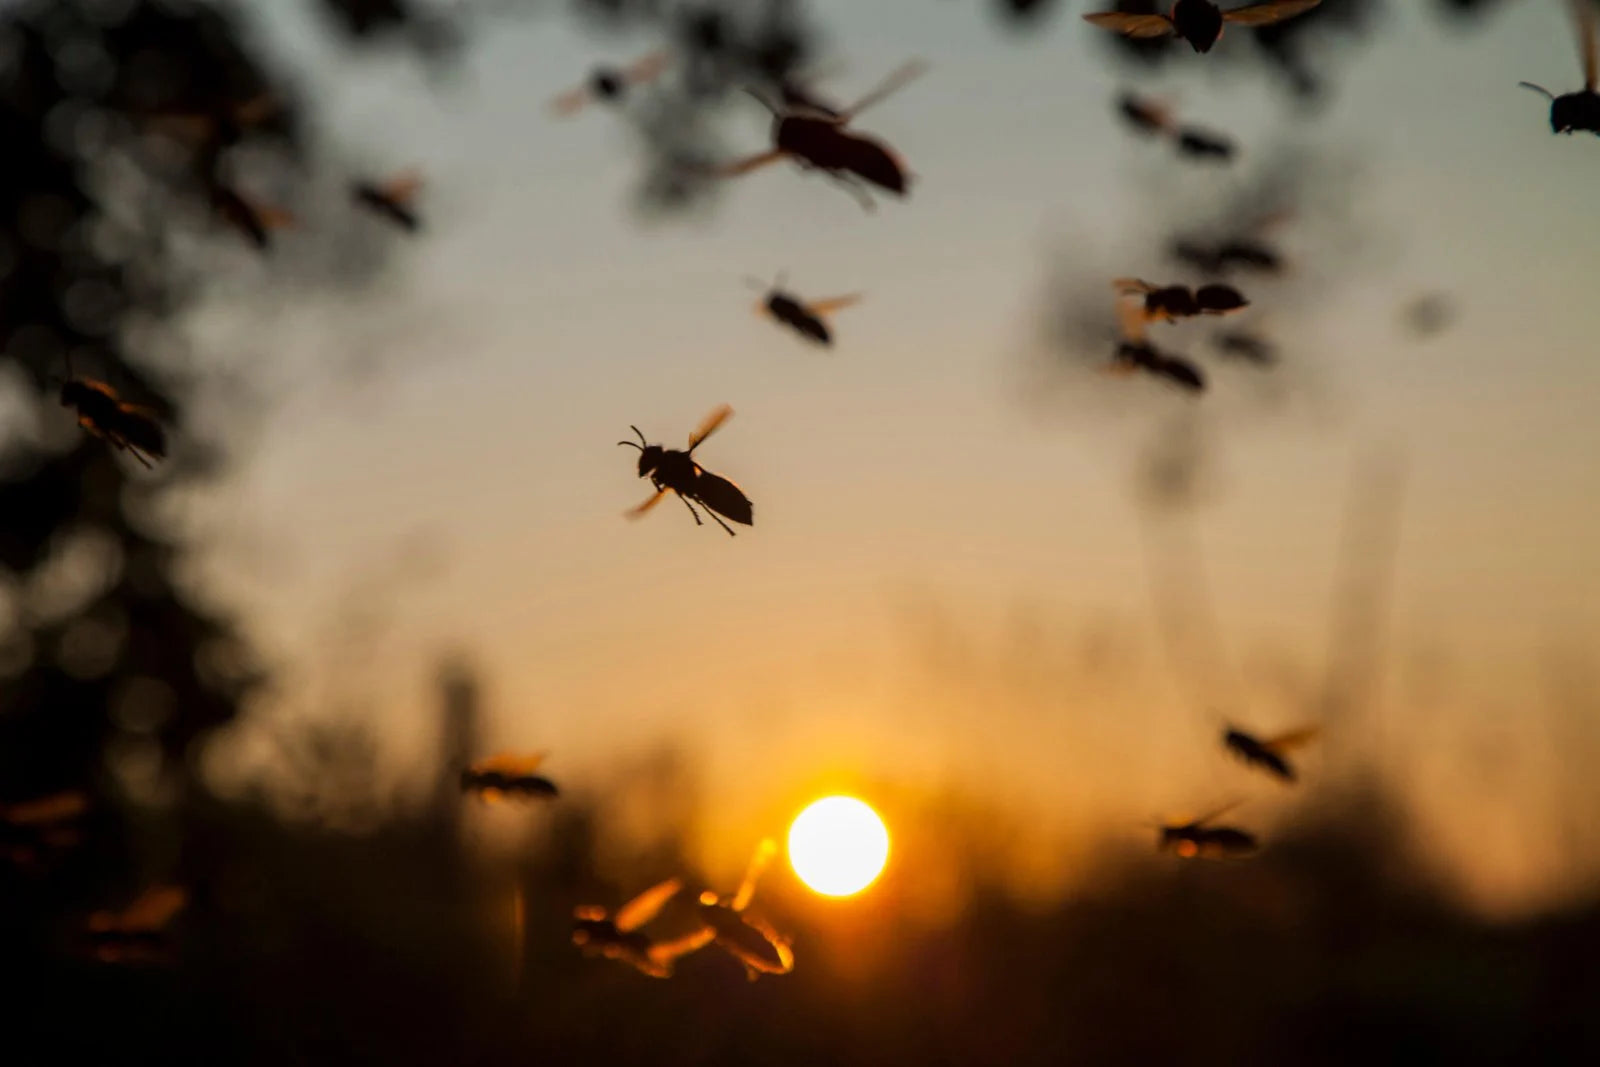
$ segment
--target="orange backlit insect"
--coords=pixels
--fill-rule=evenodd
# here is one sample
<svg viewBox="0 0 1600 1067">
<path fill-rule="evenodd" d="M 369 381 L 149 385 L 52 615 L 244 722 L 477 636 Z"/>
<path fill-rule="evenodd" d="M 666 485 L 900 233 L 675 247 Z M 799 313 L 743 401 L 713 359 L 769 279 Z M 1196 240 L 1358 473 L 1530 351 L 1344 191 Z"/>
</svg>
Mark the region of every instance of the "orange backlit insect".
<svg viewBox="0 0 1600 1067">
<path fill-rule="evenodd" d="M 676 959 L 702 947 L 713 939 L 715 933 L 708 926 L 670 941 L 656 941 L 641 931 L 682 888 L 681 880 L 673 878 L 662 882 L 638 895 L 609 916 L 603 907 L 594 905 L 581 906 L 575 909 L 572 939 L 585 953 L 625 962 L 648 976 L 660 978 L 671 977 Z"/>
<path fill-rule="evenodd" d="M 409 171 L 382 182 L 358 180 L 351 185 L 351 195 L 355 204 L 374 212 L 410 233 L 419 231 L 421 223 L 414 207 L 414 202 L 423 184 L 422 176 L 417 171 Z"/>
<path fill-rule="evenodd" d="M 597 65 L 584 83 L 556 97 L 550 107 L 559 116 L 575 115 L 591 102 L 611 104 L 620 103 L 626 96 L 631 87 L 646 84 L 658 78 L 670 64 L 670 54 L 664 50 L 649 53 L 624 69 Z"/>
<path fill-rule="evenodd" d="M 1206 825 L 1238 806 L 1239 802 L 1233 802 L 1202 817 L 1184 823 L 1166 824 L 1159 827 L 1158 848 L 1164 851 L 1170 850 L 1184 858 L 1234 858 L 1252 855 L 1260 849 L 1259 840 L 1253 833 L 1234 827 Z"/>
<path fill-rule="evenodd" d="M 486 802 L 492 803 L 507 799 L 552 799 L 559 796 L 558 787 L 548 778 L 535 773 L 545 758 L 544 752 L 530 755 L 500 754 L 475 762 L 461 773 L 460 782 L 463 792 L 473 793 Z"/>
<path fill-rule="evenodd" d="M 777 321 L 817 344 L 831 346 L 833 337 L 825 316 L 858 303 L 862 297 L 860 293 L 807 302 L 783 288 L 785 275 L 780 274 L 770 289 L 765 283 L 753 278 L 746 278 L 747 284 L 765 293 L 764 299 L 756 307 L 758 313 L 767 314 Z"/>
<path fill-rule="evenodd" d="M 88 938 L 96 956 L 106 962 L 123 962 L 133 960 L 157 960 L 163 958 L 170 945 L 169 926 L 188 903 L 188 891 L 176 885 L 148 888 L 123 911 L 99 911 L 90 915 L 87 922 Z"/>
<path fill-rule="evenodd" d="M 622 441 L 617 444 L 639 449 L 638 477 L 649 477 L 657 492 L 642 504 L 626 513 L 632 519 L 649 512 L 669 491 L 676 493 L 689 509 L 697 525 L 704 525 L 694 504 L 698 502 L 731 537 L 735 533 L 718 515 L 744 525 L 753 525 L 753 508 L 751 502 L 733 482 L 705 470 L 694 461 L 693 452 L 733 414 L 731 407 L 723 405 L 712 412 L 690 436 L 687 450 L 671 450 L 649 443 L 637 426 L 631 426 L 640 442 Z"/>
<path fill-rule="evenodd" d="M 1258 766 L 1286 782 L 1294 782 L 1297 777 L 1295 769 L 1287 760 L 1287 753 L 1315 739 L 1320 731 L 1317 727 L 1304 728 L 1265 739 L 1259 739 L 1246 731 L 1230 726 L 1223 733 L 1223 746 L 1249 764 Z"/>
<path fill-rule="evenodd" d="M 1119 293 L 1117 300 L 1120 337 L 1112 362 L 1107 369 L 1110 374 L 1127 375 L 1141 370 L 1168 381 L 1190 392 L 1202 392 L 1206 387 L 1205 377 L 1196 365 L 1184 358 L 1163 352 L 1147 339 L 1148 317 L 1142 299 L 1136 299 L 1136 293 Z"/>
<path fill-rule="evenodd" d="M 79 424 L 90 433 L 108 442 L 120 451 L 126 451 L 148 469 L 154 460 L 165 458 L 167 449 L 165 433 L 153 409 L 121 401 L 113 387 L 102 381 L 72 376 L 69 360 L 69 380 L 61 386 L 60 405 L 77 410 Z"/>
<path fill-rule="evenodd" d="M 1600 29 L 1590 0 L 1571 0 L 1576 26 L 1585 81 L 1584 90 L 1557 96 L 1541 86 L 1528 82 L 1519 82 L 1520 86 L 1541 93 L 1551 101 L 1550 123 L 1553 133 L 1568 134 L 1577 131 L 1586 131 L 1600 135 Z"/>
<path fill-rule="evenodd" d="M 1209 52 L 1222 35 L 1225 24 L 1248 26 L 1266 26 L 1303 14 L 1320 4 L 1322 0 L 1272 0 L 1224 11 L 1208 0 L 1177 0 L 1169 15 L 1108 12 L 1086 14 L 1082 17 L 1092 24 L 1132 38 L 1155 38 L 1173 35 L 1189 42 L 1196 52 Z"/>
<path fill-rule="evenodd" d="M 1141 294 L 1144 298 L 1144 312 L 1150 320 L 1163 319 L 1168 322 L 1200 315 L 1224 315 L 1249 307 L 1249 301 L 1236 289 L 1231 286 L 1219 284 L 1207 284 L 1194 289 L 1181 285 L 1158 286 L 1135 278 L 1120 278 L 1113 281 L 1113 287 L 1119 294 Z"/>
<path fill-rule="evenodd" d="M 737 892 L 731 898 L 724 898 L 710 890 L 703 891 L 699 898 L 701 918 L 717 944 L 744 965 L 749 979 L 753 982 L 763 974 L 786 974 L 794 968 L 794 957 L 789 941 L 763 919 L 747 912 L 759 878 L 776 851 L 776 842 L 764 838 L 756 849 Z"/>
<path fill-rule="evenodd" d="M 217 180 L 210 185 L 210 197 L 213 210 L 221 220 L 238 231 L 258 249 L 264 252 L 270 249 L 273 231 L 295 226 L 296 218 L 284 209 L 257 203 L 226 183 Z"/>
</svg>

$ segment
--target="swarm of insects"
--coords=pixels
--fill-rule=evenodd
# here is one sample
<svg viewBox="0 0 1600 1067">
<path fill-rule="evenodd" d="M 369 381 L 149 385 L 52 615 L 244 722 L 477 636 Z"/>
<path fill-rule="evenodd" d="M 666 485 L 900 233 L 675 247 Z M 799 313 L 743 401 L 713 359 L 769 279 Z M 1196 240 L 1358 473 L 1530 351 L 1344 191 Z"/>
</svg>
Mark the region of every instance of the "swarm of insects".
<svg viewBox="0 0 1600 1067">
<path fill-rule="evenodd" d="M 413 205 L 422 184 L 421 175 L 413 170 L 381 182 L 358 180 L 351 184 L 351 197 L 356 204 L 375 213 L 410 233 L 420 231 L 421 223 Z"/>
<path fill-rule="evenodd" d="M 745 966 L 748 979 L 755 982 L 762 974 L 786 974 L 794 968 L 794 957 L 789 941 L 764 920 L 747 912 L 760 876 L 776 851 L 776 843 L 766 838 L 757 847 L 738 890 L 732 897 L 724 898 L 710 890 L 704 891 L 699 898 L 701 918 L 717 944 Z"/>
<path fill-rule="evenodd" d="M 1169 322 L 1201 315 L 1224 315 L 1249 307 L 1249 302 L 1236 288 L 1221 284 L 1208 284 L 1192 290 L 1184 285 L 1159 286 L 1134 278 L 1120 278 L 1113 281 L 1113 287 L 1121 294 L 1142 294 L 1144 315 L 1151 321 L 1161 319 Z"/>
<path fill-rule="evenodd" d="M 797 107 L 774 105 L 758 92 L 749 92 L 773 114 L 772 149 L 716 168 L 714 173 L 725 178 L 745 174 L 789 157 L 805 168 L 820 170 L 854 194 L 865 209 L 876 207 L 869 190 L 872 186 L 900 197 L 906 195 L 911 176 L 894 152 L 880 141 L 847 128 L 858 114 L 884 99 L 920 75 L 926 66 L 918 61 L 904 65 L 854 105 L 845 109 L 812 108 L 809 100 Z"/>
<path fill-rule="evenodd" d="M 687 450 L 671 450 L 649 443 L 637 426 L 631 426 L 640 442 L 622 441 L 617 444 L 639 450 L 638 477 L 650 479 L 656 490 L 655 494 L 642 504 L 626 513 L 631 518 L 642 516 L 654 507 L 669 490 L 677 494 L 689 510 L 697 525 L 704 525 L 694 504 L 698 503 L 731 537 L 735 533 L 720 516 L 744 525 L 753 525 L 753 508 L 751 502 L 734 483 L 702 468 L 693 459 L 693 452 L 733 414 L 731 407 L 723 405 L 712 412 L 690 436 Z"/>
<path fill-rule="evenodd" d="M 764 299 L 755 306 L 758 313 L 770 315 L 777 322 L 788 327 L 807 339 L 823 346 L 832 346 L 832 335 L 825 316 L 858 303 L 862 294 L 853 294 L 821 300 L 806 302 L 783 288 L 785 275 L 781 274 L 770 288 L 758 279 L 746 278 L 747 283 L 765 294 Z"/>
<path fill-rule="evenodd" d="M 1143 371 L 1193 392 L 1205 391 L 1206 381 L 1199 368 L 1186 359 L 1163 352 L 1147 339 L 1147 326 L 1150 319 L 1141 301 L 1135 301 L 1131 293 L 1120 293 L 1118 297 L 1118 316 L 1121 334 L 1109 371 L 1118 374 L 1130 374 Z"/>
<path fill-rule="evenodd" d="M 1189 42 L 1196 52 L 1207 53 L 1222 36 L 1225 24 L 1248 26 L 1266 26 L 1300 15 L 1317 6 L 1322 0 L 1270 0 L 1225 11 L 1207 0 L 1177 0 L 1168 15 L 1103 12 L 1083 15 L 1084 19 L 1092 24 L 1130 37 L 1143 39 L 1174 36 Z"/>
<path fill-rule="evenodd" d="M 1173 117 L 1170 108 L 1160 102 L 1131 93 L 1124 93 L 1118 98 L 1117 108 L 1120 115 L 1138 132 L 1170 138 L 1180 155 L 1194 159 L 1228 161 L 1237 153 L 1234 143 L 1222 135 L 1195 127 L 1179 125 Z"/>
<path fill-rule="evenodd" d="M 169 926 L 188 903 L 188 891 L 176 885 L 149 888 L 122 911 L 99 911 L 90 915 L 87 922 L 88 941 L 95 955 L 104 962 L 146 961 L 163 959 L 170 946 Z"/>
<path fill-rule="evenodd" d="M 1259 841 L 1255 835 L 1237 827 L 1207 825 L 1239 805 L 1235 801 L 1200 818 L 1181 823 L 1163 824 L 1158 831 L 1158 848 L 1163 851 L 1173 851 L 1182 858 L 1234 858 L 1252 855 L 1260 849 Z"/>
<path fill-rule="evenodd" d="M 611 917 L 602 906 L 587 905 L 575 908 L 572 941 L 586 953 L 624 962 L 651 977 L 666 978 L 671 976 L 676 959 L 702 947 L 713 939 L 715 933 L 705 926 L 690 934 L 668 941 L 657 941 L 641 931 L 682 888 L 681 880 L 674 878 L 662 882 L 640 894 L 620 908 Z"/>
<path fill-rule="evenodd" d="M 1600 135 L 1600 32 L 1593 7 L 1589 0 L 1570 0 L 1575 18 L 1585 82 L 1584 90 L 1557 96 L 1541 86 L 1528 82 L 1519 82 L 1522 87 L 1541 93 L 1551 101 L 1550 120 L 1552 131 L 1558 134 L 1585 131 Z"/>
<path fill-rule="evenodd" d="M 591 102 L 617 104 L 623 101 L 632 87 L 647 84 L 658 78 L 670 64 L 670 55 L 664 50 L 650 53 L 626 67 L 618 68 L 605 65 L 596 66 L 584 83 L 556 97 L 550 106 L 558 116 L 570 116 L 580 111 Z"/>
<path fill-rule="evenodd" d="M 165 433 L 155 412 L 149 408 L 121 401 L 113 387 L 102 381 L 72 376 L 60 388 L 60 405 L 77 410 L 79 424 L 90 433 L 107 441 L 120 451 L 126 451 L 148 469 L 152 466 L 151 459 L 163 459 L 167 453 Z"/>
<path fill-rule="evenodd" d="M 1259 767 L 1286 782 L 1293 782 L 1297 779 L 1296 771 L 1287 758 L 1288 752 L 1313 740 L 1319 732 L 1317 727 L 1304 728 L 1265 739 L 1260 739 L 1243 730 L 1230 726 L 1224 730 L 1223 741 L 1225 748 L 1250 765 Z"/>
<path fill-rule="evenodd" d="M 544 753 L 529 755 L 503 754 L 480 760 L 461 772 L 460 783 L 463 792 L 476 794 L 480 799 L 490 803 L 506 799 L 552 799 L 559 796 L 559 788 L 549 779 L 535 773 L 544 760 Z"/>
</svg>

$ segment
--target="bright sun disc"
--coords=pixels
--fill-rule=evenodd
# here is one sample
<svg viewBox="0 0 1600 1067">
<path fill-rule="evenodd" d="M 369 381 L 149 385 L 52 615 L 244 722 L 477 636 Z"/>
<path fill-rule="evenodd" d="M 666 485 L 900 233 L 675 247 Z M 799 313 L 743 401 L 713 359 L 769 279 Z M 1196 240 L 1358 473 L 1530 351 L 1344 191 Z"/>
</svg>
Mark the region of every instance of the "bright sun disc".
<svg viewBox="0 0 1600 1067">
<path fill-rule="evenodd" d="M 809 888 L 824 896 L 843 897 L 857 893 L 869 886 L 883 870 L 889 853 L 889 837 L 884 823 L 874 810 L 862 801 L 849 796 L 831 796 L 812 803 L 797 816 L 790 828 L 788 839 L 788 856 L 794 872 Z"/>
</svg>

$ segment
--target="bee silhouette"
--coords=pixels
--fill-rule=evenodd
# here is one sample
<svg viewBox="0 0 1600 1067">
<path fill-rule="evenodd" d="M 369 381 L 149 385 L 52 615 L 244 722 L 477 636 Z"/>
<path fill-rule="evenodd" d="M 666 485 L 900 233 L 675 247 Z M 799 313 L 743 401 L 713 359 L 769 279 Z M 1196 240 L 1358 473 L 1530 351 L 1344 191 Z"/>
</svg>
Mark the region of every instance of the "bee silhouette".
<svg viewBox="0 0 1600 1067">
<path fill-rule="evenodd" d="M 648 54 L 628 67 L 619 69 L 607 66 L 596 66 L 585 83 L 556 97 L 551 106 L 558 116 L 567 116 L 576 114 L 592 101 L 610 104 L 621 103 L 632 86 L 646 84 L 658 78 L 670 63 L 670 55 L 663 50 Z"/>
<path fill-rule="evenodd" d="M 1113 286 L 1121 294 L 1144 294 L 1144 313 L 1148 319 L 1163 319 L 1169 322 L 1201 315 L 1224 315 L 1249 307 L 1249 301 L 1236 289 L 1228 285 L 1208 284 L 1193 290 L 1183 285 L 1159 286 L 1134 278 L 1120 278 L 1113 281 Z"/>
<path fill-rule="evenodd" d="M 897 156 L 882 142 L 848 129 L 849 123 L 861 112 L 884 99 L 925 71 L 925 64 L 912 61 L 893 73 L 878 87 L 850 108 L 815 110 L 807 106 L 792 108 L 775 106 L 759 93 L 750 89 L 750 94 L 773 113 L 772 149 L 713 169 L 714 174 L 724 177 L 743 175 L 787 157 L 804 167 L 821 170 L 853 194 L 867 211 L 876 207 L 869 188 L 873 186 L 898 196 L 906 195 L 911 176 Z"/>
<path fill-rule="evenodd" d="M 1223 356 L 1264 367 L 1274 366 L 1281 360 L 1276 345 L 1254 333 L 1242 330 L 1217 331 L 1210 339 L 1213 348 Z"/>
<path fill-rule="evenodd" d="M 702 947 L 713 939 L 715 932 L 706 926 L 675 940 L 656 941 L 639 930 L 659 914 L 664 905 L 682 889 L 681 880 L 674 878 L 662 882 L 640 894 L 618 909 L 614 916 L 609 916 L 603 907 L 591 905 L 575 908 L 572 941 L 588 955 L 597 955 L 627 963 L 648 976 L 662 978 L 671 977 L 676 959 Z"/>
<path fill-rule="evenodd" d="M 293 215 L 282 209 L 256 203 L 225 182 L 218 180 L 210 183 L 209 192 L 212 209 L 220 219 L 240 233 L 262 252 L 270 250 L 273 231 L 293 226 L 296 220 Z"/>
<path fill-rule="evenodd" d="M 461 773 L 460 782 L 463 792 L 474 793 L 487 803 L 509 798 L 552 799 L 559 796 L 559 789 L 550 779 L 534 773 L 544 760 L 544 753 L 528 755 L 501 754 L 476 762 Z"/>
<path fill-rule="evenodd" d="M 77 410 L 79 425 L 95 436 L 107 441 L 120 451 L 126 451 L 147 469 L 152 467 L 152 460 L 165 458 L 167 450 L 165 433 L 153 409 L 121 401 L 113 387 L 101 381 L 73 376 L 69 363 L 69 380 L 62 384 L 59 397 L 61 405 Z"/>
<path fill-rule="evenodd" d="M 1286 753 L 1314 739 L 1320 731 L 1315 727 L 1305 728 L 1262 740 L 1236 727 L 1228 726 L 1223 733 L 1223 745 L 1248 764 L 1260 767 L 1286 782 L 1294 782 L 1298 776 L 1286 757 Z"/>
<path fill-rule="evenodd" d="M 1168 381 L 1192 392 L 1202 392 L 1206 387 L 1206 381 L 1199 368 L 1186 359 L 1163 352 L 1147 339 L 1148 316 L 1141 301 L 1136 301 L 1132 292 L 1118 295 L 1118 314 L 1121 336 L 1111 363 L 1107 369 L 1110 374 L 1127 375 L 1141 370 Z"/>
<path fill-rule="evenodd" d="M 640 442 L 622 441 L 618 445 L 639 449 L 638 476 L 649 478 L 656 489 L 655 495 L 626 514 L 631 518 L 637 518 L 652 509 L 669 490 L 676 493 L 690 511 L 697 525 L 704 525 L 694 504 L 698 503 L 732 537 L 734 532 L 719 515 L 743 525 L 753 525 L 753 510 L 751 502 L 735 484 L 700 467 L 693 459 L 693 452 L 733 414 L 732 409 L 725 404 L 712 412 L 690 436 L 687 451 L 665 449 L 661 446 L 649 444 L 637 426 L 630 426 L 639 437 Z"/>
<path fill-rule="evenodd" d="M 351 196 L 355 203 L 378 214 L 411 233 L 418 232 L 421 224 L 412 204 L 422 185 L 421 175 L 413 171 L 402 174 L 381 183 L 359 180 L 351 184 Z"/>
<path fill-rule="evenodd" d="M 1117 109 L 1126 122 L 1138 132 L 1171 138 L 1180 155 L 1203 160 L 1214 159 L 1224 161 L 1230 161 L 1236 152 L 1233 142 L 1222 135 L 1189 126 L 1181 126 L 1176 123 L 1167 105 L 1132 93 L 1123 93 L 1118 98 Z"/>
<path fill-rule="evenodd" d="M 1265 26 L 1297 16 L 1317 6 L 1322 0 L 1273 0 L 1224 11 L 1208 0 L 1177 0 L 1169 15 L 1108 12 L 1085 14 L 1084 19 L 1094 25 L 1134 38 L 1154 38 L 1174 35 L 1189 42 L 1196 52 L 1208 53 L 1222 35 L 1225 23 L 1246 26 Z"/>
<path fill-rule="evenodd" d="M 758 279 L 746 278 L 747 284 L 765 293 L 765 298 L 756 305 L 757 313 L 770 315 L 776 321 L 791 328 L 802 336 L 820 345 L 832 346 L 832 335 L 825 316 L 859 302 L 862 294 L 852 294 L 808 303 L 784 289 L 784 275 L 780 274 L 771 288 Z"/>
<path fill-rule="evenodd" d="M 121 912 L 99 911 L 90 915 L 87 922 L 87 938 L 93 953 L 104 962 L 121 962 L 133 960 L 155 960 L 163 958 L 170 945 L 169 925 L 188 903 L 188 892 L 177 885 L 149 888 Z"/>
<path fill-rule="evenodd" d="M 1259 842 L 1255 835 L 1236 827 L 1207 825 L 1239 805 L 1235 801 L 1198 819 L 1182 823 L 1160 825 L 1158 832 L 1158 848 L 1163 851 L 1173 850 L 1182 858 L 1229 858 L 1251 855 L 1259 850 Z"/>
<path fill-rule="evenodd" d="M 709 889 L 700 894 L 700 915 L 716 944 L 728 952 L 744 966 L 749 980 L 755 981 L 763 974 L 786 974 L 793 970 L 794 958 L 789 941 L 761 918 L 747 913 L 758 879 L 778 847 L 771 839 L 764 839 L 757 847 L 737 892 L 730 898 L 720 897 Z"/>
<path fill-rule="evenodd" d="M 1520 86 L 1541 93 L 1551 101 L 1550 122 L 1553 133 L 1568 134 L 1577 131 L 1586 131 L 1600 135 L 1600 76 L 1600 32 L 1597 28 L 1595 14 L 1589 0 L 1570 0 L 1575 19 L 1585 80 L 1585 89 L 1557 97 L 1544 87 L 1528 82 L 1519 82 Z"/>
</svg>

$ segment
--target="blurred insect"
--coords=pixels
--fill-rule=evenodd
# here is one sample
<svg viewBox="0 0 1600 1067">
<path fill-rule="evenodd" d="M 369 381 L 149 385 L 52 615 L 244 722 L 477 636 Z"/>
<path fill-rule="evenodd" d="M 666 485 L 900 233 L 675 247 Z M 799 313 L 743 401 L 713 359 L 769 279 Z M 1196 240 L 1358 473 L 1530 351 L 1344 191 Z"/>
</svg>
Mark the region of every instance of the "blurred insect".
<svg viewBox="0 0 1600 1067">
<path fill-rule="evenodd" d="M 1222 315 L 1237 311 L 1249 306 L 1249 301 L 1236 289 L 1228 285 L 1208 284 L 1193 290 L 1183 285 L 1158 286 L 1135 278 L 1120 278 L 1113 281 L 1113 287 L 1121 294 L 1143 294 L 1144 313 L 1148 319 L 1163 319 L 1169 322 L 1204 314 Z"/>
<path fill-rule="evenodd" d="M 649 444 L 637 426 L 630 426 L 639 437 L 639 443 L 620 441 L 619 445 L 639 449 L 638 476 L 649 478 L 656 489 L 655 495 L 626 514 L 632 518 L 642 516 L 656 505 L 670 489 L 685 503 L 698 525 L 704 525 L 694 504 L 698 502 L 731 537 L 735 533 L 718 515 L 744 525 L 753 525 L 753 510 L 751 502 L 735 484 L 700 467 L 692 458 L 695 450 L 733 414 L 731 407 L 723 405 L 712 412 L 690 436 L 687 451 L 665 449 L 661 446 Z"/>
<path fill-rule="evenodd" d="M 1224 746 L 1248 764 L 1259 766 L 1286 782 L 1294 782 L 1297 776 L 1293 766 L 1286 760 L 1286 753 L 1313 740 L 1320 733 L 1317 727 L 1304 728 L 1263 740 L 1233 726 L 1227 726 L 1223 735 Z"/>
<path fill-rule="evenodd" d="M 210 197 L 213 210 L 223 221 L 237 230 L 262 252 L 270 249 L 272 231 L 294 226 L 295 217 L 283 209 L 255 203 L 224 182 L 218 181 L 210 184 Z"/>
<path fill-rule="evenodd" d="M 120 451 L 126 451 L 147 469 L 152 467 L 152 460 L 165 458 L 167 451 L 165 434 L 154 409 L 121 401 L 113 387 L 103 381 L 74 376 L 68 356 L 68 379 L 60 388 L 60 404 L 77 411 L 79 425 L 95 436 L 107 441 Z"/>
<path fill-rule="evenodd" d="M 1169 106 L 1154 100 L 1125 92 L 1118 97 L 1117 110 L 1134 129 L 1144 134 L 1158 134 L 1172 139 L 1179 153 L 1190 158 L 1231 160 L 1236 152 L 1233 142 L 1221 135 L 1193 127 L 1177 125 L 1173 117 Z"/>
<path fill-rule="evenodd" d="M 671 976 L 676 959 L 702 947 L 713 939 L 714 931 L 706 927 L 674 940 L 657 942 L 639 930 L 657 916 L 665 904 L 682 889 L 681 880 L 674 878 L 662 882 L 640 894 L 617 910 L 614 916 L 609 916 L 603 907 L 588 905 L 575 908 L 572 941 L 588 955 L 597 955 L 627 963 L 650 977 L 666 978 Z"/>
<path fill-rule="evenodd" d="M 209 110 L 200 112 L 165 112 L 154 115 L 148 122 L 149 127 L 195 146 L 195 168 L 203 180 L 209 182 L 217 177 L 223 153 L 241 143 L 249 131 L 266 123 L 281 113 L 282 105 L 273 95 L 264 93 L 242 102 L 222 104 Z"/>
<path fill-rule="evenodd" d="M 1208 276 L 1223 277 L 1235 271 L 1246 271 L 1270 275 L 1280 274 L 1285 268 L 1285 261 L 1277 250 L 1260 239 L 1244 237 L 1209 243 L 1194 239 L 1181 237 L 1174 240 L 1169 251 L 1172 258 Z"/>
<path fill-rule="evenodd" d="M 64 791 L 30 800 L 0 805 L 0 855 L 21 867 L 36 867 L 44 855 L 74 847 L 82 838 L 77 822 L 87 813 L 89 806 L 87 797 L 79 791 Z"/>
<path fill-rule="evenodd" d="M 1441 293 L 1432 293 L 1417 298 L 1406 305 L 1402 312 L 1403 323 L 1415 335 L 1421 338 L 1431 337 L 1444 331 L 1450 326 L 1455 316 L 1454 309 L 1448 296 Z"/>
<path fill-rule="evenodd" d="M 1108 12 L 1085 14 L 1084 19 L 1094 25 L 1134 38 L 1153 38 L 1174 35 L 1189 42 L 1196 52 L 1208 53 L 1222 35 L 1225 23 L 1246 26 L 1266 26 L 1305 13 L 1318 5 L 1322 0 L 1273 0 L 1224 11 L 1208 0 L 1177 0 L 1169 15 Z"/>
<path fill-rule="evenodd" d="M 1179 153 L 1190 158 L 1231 161 L 1236 153 L 1236 146 L 1231 140 L 1222 135 L 1194 127 L 1182 127 L 1177 132 L 1177 145 Z"/>
<path fill-rule="evenodd" d="M 743 175 L 787 157 L 793 159 L 803 167 L 821 170 L 857 197 L 865 210 L 875 208 L 869 185 L 902 197 L 909 190 L 910 174 L 892 150 L 876 139 L 850 131 L 847 126 L 855 117 L 919 76 L 926 68 L 924 63 L 912 61 L 890 75 L 882 84 L 851 107 L 840 110 L 815 110 L 807 106 L 792 108 L 775 106 L 754 89 L 748 92 L 774 115 L 772 130 L 773 149 L 712 169 L 721 178 Z"/>
<path fill-rule="evenodd" d="M 1255 835 L 1235 827 L 1206 825 L 1239 805 L 1235 801 L 1198 819 L 1182 823 L 1160 825 L 1157 847 L 1163 851 L 1171 850 L 1184 858 L 1225 858 L 1247 856 L 1259 850 L 1259 842 Z"/>
<path fill-rule="evenodd" d="M 802 336 L 820 345 L 831 346 L 832 336 L 825 316 L 859 302 L 861 294 L 854 294 L 806 303 L 793 294 L 783 289 L 785 275 L 780 274 L 769 290 L 766 283 L 754 278 L 747 278 L 746 283 L 766 294 L 765 298 L 757 304 L 757 312 L 770 315 L 776 321 L 791 328 Z"/>
<path fill-rule="evenodd" d="M 490 803 L 509 798 L 549 799 L 559 797 L 557 785 L 547 778 L 534 773 L 543 762 L 544 753 L 523 756 L 503 754 L 487 758 L 474 763 L 461 773 L 460 781 L 463 792 L 475 793 L 480 799 Z"/>
<path fill-rule="evenodd" d="M 724 898 L 709 890 L 703 891 L 699 898 L 701 919 L 714 936 L 715 943 L 731 954 L 745 967 L 749 980 L 755 981 L 763 974 L 784 974 L 793 970 L 794 959 L 789 940 L 781 935 L 765 920 L 747 913 L 758 879 L 776 851 L 776 843 L 770 839 L 763 839 L 756 849 L 737 892 L 731 898 Z"/>
<path fill-rule="evenodd" d="M 188 892 L 177 885 L 149 888 L 121 912 L 99 911 L 89 916 L 87 924 L 88 941 L 95 955 L 105 962 L 160 959 L 170 944 L 168 927 L 188 903 Z"/>
<path fill-rule="evenodd" d="M 1245 330 L 1224 330 L 1213 334 L 1210 339 L 1213 347 L 1219 354 L 1263 367 L 1275 366 L 1280 360 L 1277 346 L 1259 335 Z"/>
<path fill-rule="evenodd" d="M 420 229 L 420 220 L 412 204 L 423 184 L 420 173 L 410 171 L 380 183 L 361 180 L 352 183 L 351 195 L 354 202 L 388 219 L 412 234 Z"/>
<path fill-rule="evenodd" d="M 551 106 L 558 116 L 567 116 L 575 114 L 592 101 L 610 104 L 620 103 L 633 86 L 647 84 L 660 76 L 670 63 L 670 56 L 664 49 L 648 54 L 627 67 L 620 69 L 604 65 L 595 67 L 585 83 L 556 97 Z"/>
<path fill-rule="evenodd" d="M 1600 31 L 1597 27 L 1595 13 L 1590 0 L 1570 0 L 1574 15 L 1585 80 L 1585 89 L 1557 97 L 1544 87 L 1528 82 L 1519 82 L 1519 86 L 1541 93 L 1551 101 L 1550 124 L 1553 132 L 1559 134 L 1586 131 L 1600 135 L 1600 85 Z"/>
<path fill-rule="evenodd" d="M 1133 299 L 1133 294 L 1118 294 L 1118 316 L 1121 336 L 1112 361 L 1107 369 L 1109 373 L 1124 375 L 1142 370 L 1171 382 L 1191 392 L 1202 392 L 1206 387 L 1206 381 L 1199 368 L 1186 359 L 1164 353 L 1147 340 L 1148 319 L 1141 302 Z"/>
</svg>

